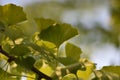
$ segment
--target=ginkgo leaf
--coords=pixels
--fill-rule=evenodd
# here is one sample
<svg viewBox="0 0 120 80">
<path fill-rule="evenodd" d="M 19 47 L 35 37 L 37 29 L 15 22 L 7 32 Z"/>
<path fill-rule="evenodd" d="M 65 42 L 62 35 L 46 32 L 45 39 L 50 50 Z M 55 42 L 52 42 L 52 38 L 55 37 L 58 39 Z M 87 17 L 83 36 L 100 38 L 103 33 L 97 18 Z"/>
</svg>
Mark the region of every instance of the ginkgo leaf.
<svg viewBox="0 0 120 80">
<path fill-rule="evenodd" d="M 0 6 L 0 21 L 6 25 L 12 25 L 20 22 L 26 20 L 26 15 L 23 11 L 23 8 L 19 6 L 17 6 L 13 4 L 7 4 L 3 6 Z"/>
<path fill-rule="evenodd" d="M 52 67 L 51 67 L 47 65 L 43 66 L 40 68 L 40 71 L 49 76 L 51 76 L 52 75 L 54 71 L 53 71 Z"/>
<path fill-rule="evenodd" d="M 104 71 L 105 71 L 118 74 L 120 77 L 120 66 L 105 66 L 101 69 Z"/>
<path fill-rule="evenodd" d="M 78 80 L 76 76 L 74 75 L 76 74 L 69 74 L 65 76 L 64 76 L 62 80 Z"/>
<path fill-rule="evenodd" d="M 34 19 L 40 31 L 41 31 L 48 28 L 49 27 L 54 24 L 55 24 L 55 21 L 50 19 L 40 18 L 36 18 Z"/>
<path fill-rule="evenodd" d="M 95 77 L 91 80 L 119 80 L 120 78 L 120 76 L 117 74 L 105 71 L 101 70 L 94 70 Z"/>
<path fill-rule="evenodd" d="M 40 69 L 43 65 L 43 60 L 42 59 L 38 59 L 38 61 L 37 59 L 34 65 L 37 69 Z"/>
<path fill-rule="evenodd" d="M 80 48 L 80 47 L 77 46 L 71 43 L 66 43 L 65 49 L 66 55 L 66 56 L 72 58 L 70 59 L 79 60 L 80 59 L 80 55 L 82 52 Z"/>
<path fill-rule="evenodd" d="M 0 69 L 0 80 L 18 80 L 15 78 L 13 78 L 13 75 L 5 71 L 1 68 Z"/>
<path fill-rule="evenodd" d="M 79 61 L 82 62 L 86 68 L 86 70 L 82 71 L 83 70 L 79 70 L 77 71 L 77 75 L 80 79 L 85 80 L 89 80 L 91 77 L 91 75 L 93 71 L 95 68 L 95 64 L 91 62 L 86 59 L 85 60 L 84 58 Z"/>
<path fill-rule="evenodd" d="M 17 56 L 21 56 L 28 55 L 30 52 L 30 50 L 28 49 L 29 48 L 24 45 L 17 45 L 13 48 L 12 49 L 10 52 L 11 55 Z"/>
<path fill-rule="evenodd" d="M 17 64 L 24 68 L 28 70 L 31 70 L 34 65 L 35 61 L 36 60 L 32 57 L 29 56 L 24 58 L 22 57 L 18 57 L 15 61 Z"/>
<path fill-rule="evenodd" d="M 44 30 L 43 29 L 39 36 L 41 40 L 42 39 L 46 41 L 49 41 L 53 43 L 58 47 L 65 41 L 73 37 L 78 34 L 77 29 L 73 28 L 71 25 L 67 24 L 55 24 L 57 25 L 53 25 L 48 28 Z"/>
<path fill-rule="evenodd" d="M 21 29 L 14 25 L 12 26 L 11 26 L 5 29 L 5 30 L 4 34 L 8 37 L 13 40 L 17 40 L 15 39 L 20 38 L 24 36 L 24 35 Z"/>
<path fill-rule="evenodd" d="M 56 50 L 55 51 L 56 47 L 53 43 L 47 41 L 43 41 L 42 40 L 38 41 L 35 43 L 42 47 L 46 50 L 52 52 L 50 53 L 54 53 Z"/>
<path fill-rule="evenodd" d="M 66 66 L 72 64 L 79 62 L 73 59 L 70 58 L 72 57 L 58 57 L 58 61 L 62 64 Z"/>
</svg>

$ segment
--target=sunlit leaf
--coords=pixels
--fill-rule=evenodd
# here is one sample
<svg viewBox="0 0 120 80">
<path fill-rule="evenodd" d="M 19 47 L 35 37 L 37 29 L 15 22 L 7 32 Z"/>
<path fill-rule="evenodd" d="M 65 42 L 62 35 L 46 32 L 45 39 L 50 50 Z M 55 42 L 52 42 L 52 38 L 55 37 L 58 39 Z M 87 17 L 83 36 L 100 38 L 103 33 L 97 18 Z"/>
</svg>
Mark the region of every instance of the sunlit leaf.
<svg viewBox="0 0 120 80">
<path fill-rule="evenodd" d="M 28 78 L 25 80 L 35 80 L 35 74 L 30 74 L 28 73 L 26 78 Z"/>
<path fill-rule="evenodd" d="M 52 42 L 58 47 L 65 41 L 73 37 L 78 34 L 77 29 L 71 27 L 71 25 L 67 24 L 55 24 L 57 25 L 53 25 L 46 29 L 41 32 L 39 36 L 41 40 L 42 38 L 43 40 Z"/>
<path fill-rule="evenodd" d="M 80 59 L 80 55 L 82 52 L 80 48 L 80 47 L 74 45 L 70 43 L 66 43 L 65 49 L 66 55 L 66 56 L 72 58 L 70 59 L 79 60 Z"/>
<path fill-rule="evenodd" d="M 81 62 L 83 62 L 86 68 L 86 70 L 85 71 L 79 70 L 77 71 L 77 75 L 80 79 L 85 80 L 89 80 L 93 71 L 95 68 L 95 67 L 94 63 L 91 62 L 86 59 L 81 59 Z"/>
<path fill-rule="evenodd" d="M 46 65 L 43 65 L 40 69 L 40 71 L 44 73 L 49 76 L 51 76 L 52 75 L 54 71 L 53 70 L 50 66 Z"/>
<path fill-rule="evenodd" d="M 44 49 L 53 53 L 56 51 L 56 49 L 55 51 L 56 47 L 53 43 L 46 41 L 44 41 L 40 40 L 42 41 L 37 41 L 37 44 L 44 48 Z"/>
<path fill-rule="evenodd" d="M 23 8 L 19 6 L 17 6 L 13 4 L 6 4 L 8 5 L 0 6 L 0 21 L 6 25 L 12 25 L 20 22 L 26 20 L 26 15 L 23 11 Z"/>
<path fill-rule="evenodd" d="M 76 74 L 69 74 L 65 76 L 64 76 L 62 80 L 78 80 L 75 75 Z"/>
</svg>

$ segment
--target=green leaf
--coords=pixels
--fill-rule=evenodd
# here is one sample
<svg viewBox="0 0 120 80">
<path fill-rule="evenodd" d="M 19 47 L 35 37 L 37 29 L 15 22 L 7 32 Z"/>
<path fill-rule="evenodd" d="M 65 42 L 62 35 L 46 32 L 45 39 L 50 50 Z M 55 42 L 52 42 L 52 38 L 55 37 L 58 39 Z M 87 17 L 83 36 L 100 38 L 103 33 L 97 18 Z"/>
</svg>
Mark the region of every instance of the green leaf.
<svg viewBox="0 0 120 80">
<path fill-rule="evenodd" d="M 52 42 L 58 47 L 65 41 L 73 37 L 78 34 L 77 29 L 73 28 L 71 25 L 67 24 L 55 24 L 57 25 L 53 25 L 46 29 L 41 32 L 39 36 L 41 40 L 42 38 L 43 40 Z"/>
<path fill-rule="evenodd" d="M 37 59 L 34 65 L 37 69 L 40 69 L 43 65 L 43 60 L 42 59 L 38 59 L 38 61 Z"/>
<path fill-rule="evenodd" d="M 11 26 L 7 28 L 6 27 L 4 34 L 10 38 L 10 39 L 15 40 L 24 36 L 22 30 L 16 26 L 14 25 L 15 26 Z"/>
<path fill-rule="evenodd" d="M 64 76 L 62 80 L 78 80 L 75 75 L 76 74 L 66 74 L 68 75 Z"/>
<path fill-rule="evenodd" d="M 90 77 L 92 72 L 93 67 L 91 66 L 87 66 L 86 69 L 86 71 L 78 70 L 77 72 L 77 76 L 83 80 L 89 80 Z"/>
<path fill-rule="evenodd" d="M 70 58 L 71 57 L 58 57 L 58 61 L 64 65 L 66 66 L 72 64 L 79 62 L 75 60 Z"/>
<path fill-rule="evenodd" d="M 86 68 L 86 70 L 82 71 L 84 70 L 78 70 L 77 72 L 77 76 L 82 80 L 89 80 L 91 77 L 91 75 L 93 71 L 95 68 L 95 64 L 91 62 L 86 59 L 81 59 L 80 62 L 82 62 Z"/>
<path fill-rule="evenodd" d="M 25 36 L 29 37 L 33 36 L 33 35 L 37 30 L 38 32 L 38 30 L 35 24 L 32 22 L 28 20 L 23 22 L 22 22 L 18 24 L 17 23 L 17 27 L 19 27 L 22 31 L 24 35 Z"/>
<path fill-rule="evenodd" d="M 29 48 L 24 45 L 16 45 L 10 52 L 11 55 L 18 56 L 24 56 L 29 54 L 30 52 Z"/>
<path fill-rule="evenodd" d="M 13 75 L 5 71 L 1 68 L 0 69 L 0 79 L 3 80 L 15 80 L 17 79 L 12 77 L 12 76 Z"/>
<path fill-rule="evenodd" d="M 5 27 L 3 23 L 0 21 L 0 32 L 4 32 L 5 31 Z"/>
<path fill-rule="evenodd" d="M 29 56 L 24 58 L 22 57 L 18 57 L 15 61 L 17 64 L 24 68 L 28 70 L 31 70 L 35 62 L 35 59 L 32 57 Z"/>
<path fill-rule="evenodd" d="M 46 60 L 51 62 L 53 60 L 54 55 L 52 54 L 48 51 L 47 51 L 40 46 L 36 44 L 32 43 L 28 43 L 29 46 L 40 53 L 41 56 L 42 54 L 42 58 L 43 56 L 45 60 L 46 58 Z M 52 58 L 52 59 L 50 58 L 51 56 Z"/>
<path fill-rule="evenodd" d="M 8 5 L 0 6 L 0 21 L 6 25 L 12 25 L 20 22 L 26 20 L 26 15 L 23 11 L 23 8 L 19 6 L 17 6 L 13 4 L 6 4 Z"/>
<path fill-rule="evenodd" d="M 65 49 L 66 55 L 67 57 L 71 57 L 70 58 L 78 61 L 80 59 L 80 55 L 82 52 L 80 48 L 80 47 L 77 46 L 70 43 L 66 43 Z"/>
<path fill-rule="evenodd" d="M 105 66 L 101 69 L 104 71 L 114 73 L 118 74 L 120 77 L 120 66 Z"/>
<path fill-rule="evenodd" d="M 52 53 L 56 52 L 56 47 L 53 43 L 46 41 L 44 41 L 40 40 L 42 41 L 38 41 L 35 43 L 42 47 L 46 50 L 51 52 Z"/>
<path fill-rule="evenodd" d="M 40 71 L 49 76 L 51 76 L 54 72 L 52 68 L 53 67 L 51 67 L 47 65 L 43 66 L 40 68 Z"/>
<path fill-rule="evenodd" d="M 91 79 L 94 80 L 119 80 L 120 78 L 120 76 L 114 73 L 104 71 L 100 70 L 94 70 L 95 78 Z"/>
<path fill-rule="evenodd" d="M 3 50 L 4 50 L 9 53 L 11 49 L 11 45 L 9 44 L 7 40 L 3 40 L 6 41 L 2 43 L 2 46 Z"/>
<path fill-rule="evenodd" d="M 36 18 L 34 19 L 40 31 L 41 31 L 48 28 L 49 27 L 54 24 L 55 24 L 55 21 L 54 21 L 50 19 L 38 18 Z"/>
</svg>

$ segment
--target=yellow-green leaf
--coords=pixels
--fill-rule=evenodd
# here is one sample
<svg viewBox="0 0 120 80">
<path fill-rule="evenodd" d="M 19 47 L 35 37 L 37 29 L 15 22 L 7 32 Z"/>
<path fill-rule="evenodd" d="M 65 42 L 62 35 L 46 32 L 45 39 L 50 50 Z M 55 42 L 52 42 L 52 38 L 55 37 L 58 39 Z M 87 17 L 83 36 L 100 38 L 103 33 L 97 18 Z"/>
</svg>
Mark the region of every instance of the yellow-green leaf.
<svg viewBox="0 0 120 80">
<path fill-rule="evenodd" d="M 10 52 L 11 55 L 17 56 L 21 56 L 28 55 L 30 52 L 30 50 L 28 49 L 29 48 L 23 45 L 18 45 L 14 47 Z"/>
<path fill-rule="evenodd" d="M 65 41 L 73 37 L 78 34 L 77 29 L 73 28 L 71 25 L 67 24 L 55 24 L 57 25 L 53 25 L 46 29 L 41 32 L 39 36 L 41 40 L 42 39 L 46 41 L 49 41 L 53 43 L 58 47 Z"/>
<path fill-rule="evenodd" d="M 55 21 L 50 19 L 38 18 L 36 18 L 34 19 L 40 31 L 41 31 L 48 28 L 49 27 L 54 24 L 55 24 Z"/>
<path fill-rule="evenodd" d="M 12 25 L 20 22 L 26 20 L 26 15 L 23 11 L 23 8 L 19 6 L 17 6 L 13 4 L 6 4 L 8 5 L 0 6 L 0 21 L 6 25 Z"/>
<path fill-rule="evenodd" d="M 43 65 L 40 69 L 40 71 L 44 73 L 49 76 L 51 76 L 52 75 L 54 71 L 53 70 L 50 66 L 46 65 Z"/>
<path fill-rule="evenodd" d="M 64 76 L 62 80 L 78 80 L 75 75 L 76 74 L 69 74 L 65 76 Z"/>
<path fill-rule="evenodd" d="M 72 58 L 70 59 L 79 60 L 80 59 L 80 55 L 82 52 L 80 48 L 80 47 L 77 46 L 71 43 L 66 43 L 65 49 L 66 55 L 66 56 Z"/>
<path fill-rule="evenodd" d="M 91 62 L 86 59 L 81 59 L 81 62 L 83 62 L 86 68 L 86 70 L 85 71 L 79 70 L 78 69 L 77 75 L 80 79 L 85 80 L 89 80 L 93 71 L 95 68 L 95 64 Z"/>
<path fill-rule="evenodd" d="M 73 59 L 70 58 L 72 57 L 58 57 L 58 61 L 64 65 L 66 66 L 69 65 L 76 63 L 77 63 L 77 61 Z"/>
<path fill-rule="evenodd" d="M 104 71 L 114 73 L 118 74 L 120 77 L 120 66 L 105 66 L 101 69 Z"/>
<path fill-rule="evenodd" d="M 4 34 L 8 37 L 13 40 L 15 40 L 24 36 L 24 35 L 21 29 L 14 25 L 12 26 L 11 26 L 5 29 L 5 30 Z"/>
</svg>

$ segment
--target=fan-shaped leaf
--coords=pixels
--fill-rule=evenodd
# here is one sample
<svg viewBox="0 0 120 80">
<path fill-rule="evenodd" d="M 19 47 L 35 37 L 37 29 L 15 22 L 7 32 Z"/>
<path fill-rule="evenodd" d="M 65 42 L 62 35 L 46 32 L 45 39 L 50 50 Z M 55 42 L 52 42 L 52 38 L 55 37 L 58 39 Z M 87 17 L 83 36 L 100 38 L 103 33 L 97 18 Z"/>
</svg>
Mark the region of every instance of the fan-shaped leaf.
<svg viewBox="0 0 120 80">
<path fill-rule="evenodd" d="M 15 61 L 16 63 L 22 67 L 28 69 L 26 70 L 31 70 L 31 69 L 33 66 L 35 62 L 35 59 L 33 57 L 29 57 L 29 56 L 25 58 L 21 57 L 18 57 Z"/>
<path fill-rule="evenodd" d="M 18 45 L 14 47 L 10 52 L 11 55 L 18 56 L 23 56 L 29 54 L 30 50 L 28 49 L 29 48 L 23 45 Z"/>
<path fill-rule="evenodd" d="M 85 65 L 86 69 L 85 71 L 79 70 L 77 72 L 77 76 L 82 80 L 89 80 L 91 77 L 91 75 L 93 71 L 95 68 L 95 64 L 91 62 L 86 59 L 81 59 L 80 61 Z"/>
<path fill-rule="evenodd" d="M 75 60 L 70 58 L 71 57 L 58 57 L 58 61 L 64 65 L 66 66 L 69 65 L 79 62 Z"/>
<path fill-rule="evenodd" d="M 13 4 L 6 4 L 8 5 L 0 6 L 0 21 L 5 24 L 8 25 L 12 25 L 20 22 L 26 20 L 26 15 L 23 11 L 23 8 L 19 6 L 17 6 Z"/>
<path fill-rule="evenodd" d="M 10 39 L 15 40 L 15 39 L 23 37 L 23 33 L 21 29 L 20 29 L 16 26 L 11 26 L 7 28 L 6 28 L 4 33 L 6 33 L 4 34 L 10 38 Z"/>
<path fill-rule="evenodd" d="M 120 77 L 120 66 L 105 66 L 101 69 L 104 71 L 114 73 L 118 74 Z"/>
<path fill-rule="evenodd" d="M 62 80 L 78 80 L 75 75 L 76 74 L 69 74 L 65 76 L 64 76 Z"/>
<path fill-rule="evenodd" d="M 34 19 L 40 31 L 41 31 L 48 28 L 49 27 L 54 24 L 55 24 L 55 21 L 50 19 L 38 18 L 36 18 Z"/>
<path fill-rule="evenodd" d="M 58 47 L 65 41 L 73 37 L 78 34 L 77 29 L 71 27 L 71 25 L 67 24 L 56 24 L 58 25 L 53 25 L 46 29 L 41 32 L 39 36 L 40 38 L 46 41 L 48 41 L 52 42 Z"/>
<path fill-rule="evenodd" d="M 80 47 L 74 45 L 70 43 L 66 43 L 65 49 L 66 53 L 66 56 L 71 58 L 72 59 L 77 60 L 77 62 L 80 58 L 80 55 L 82 52 L 80 48 Z"/>
</svg>

